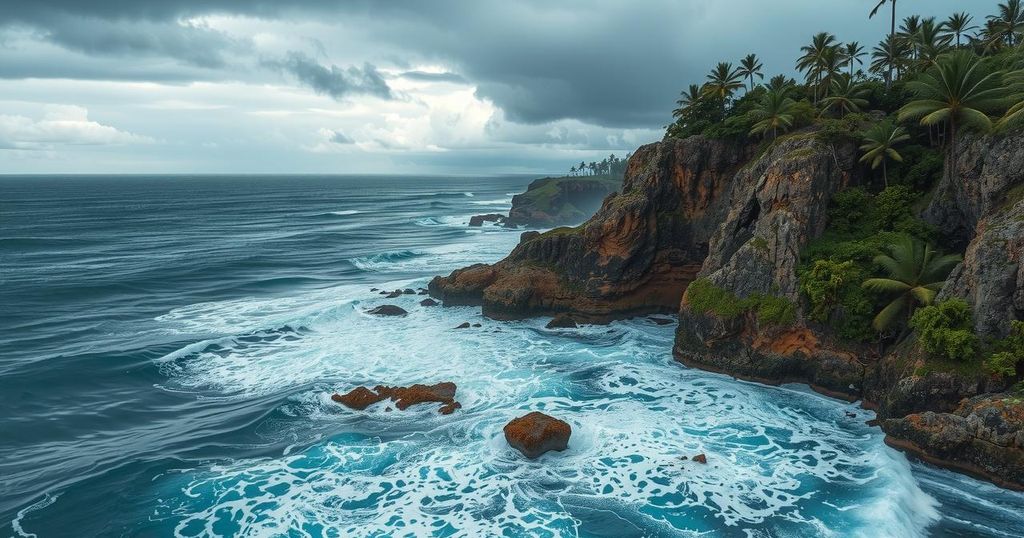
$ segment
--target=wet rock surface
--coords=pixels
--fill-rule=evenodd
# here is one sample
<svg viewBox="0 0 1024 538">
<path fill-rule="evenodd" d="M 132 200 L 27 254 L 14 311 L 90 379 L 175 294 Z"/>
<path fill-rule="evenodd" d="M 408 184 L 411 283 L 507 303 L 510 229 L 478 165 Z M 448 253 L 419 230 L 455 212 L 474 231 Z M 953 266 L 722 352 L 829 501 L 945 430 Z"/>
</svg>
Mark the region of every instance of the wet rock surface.
<svg viewBox="0 0 1024 538">
<path fill-rule="evenodd" d="M 365 311 L 366 313 L 377 316 L 390 317 L 400 317 L 405 316 L 409 313 L 404 309 L 395 305 L 381 305 Z"/>
<path fill-rule="evenodd" d="M 482 215 L 475 215 L 470 218 L 469 225 L 471 227 L 481 227 L 486 222 L 504 223 L 506 219 L 505 215 L 497 214 L 484 214 Z"/>
<path fill-rule="evenodd" d="M 568 448 L 568 444 L 571 434 L 571 426 L 566 422 L 536 411 L 510 421 L 503 429 L 506 440 L 510 446 L 518 450 L 525 456 L 532 459 L 536 458 L 548 451 L 562 451 Z"/>
<path fill-rule="evenodd" d="M 398 410 L 404 410 L 413 405 L 430 402 L 434 402 L 443 404 L 438 411 L 442 414 L 450 414 L 462 406 L 455 399 L 457 387 L 453 382 L 442 382 L 432 385 L 416 384 L 408 387 L 379 385 L 371 389 L 361 386 L 343 395 L 337 393 L 331 396 L 332 400 L 353 409 L 362 410 L 375 403 L 388 399 L 392 400 Z"/>
<path fill-rule="evenodd" d="M 554 317 L 551 321 L 546 324 L 546 328 L 552 329 L 553 328 L 575 328 L 578 326 L 574 319 L 570 316 L 565 314 L 561 314 Z"/>
</svg>

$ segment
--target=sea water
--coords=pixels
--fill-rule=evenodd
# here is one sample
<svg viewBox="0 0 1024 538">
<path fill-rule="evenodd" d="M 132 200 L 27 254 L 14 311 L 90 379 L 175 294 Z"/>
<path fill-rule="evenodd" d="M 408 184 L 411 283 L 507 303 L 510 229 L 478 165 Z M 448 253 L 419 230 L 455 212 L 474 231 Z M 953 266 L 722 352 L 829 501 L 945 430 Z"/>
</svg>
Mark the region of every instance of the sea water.
<svg viewBox="0 0 1024 538">
<path fill-rule="evenodd" d="M 0 177 L 0 515 L 4 536 L 672 536 L 806 537 L 1024 536 L 1024 495 L 913 461 L 884 445 L 880 429 L 865 424 L 874 414 L 796 386 L 766 387 L 684 367 L 670 356 L 674 327 L 643 318 L 575 329 L 546 330 L 546 319 L 500 322 L 482 318 L 478 307 L 421 307 L 419 294 L 389 299 L 370 289 L 423 288 L 431 277 L 469 264 L 500 260 L 518 241 L 520 232 L 495 226 L 467 227 L 470 215 L 505 211 L 531 178 L 250 176 L 100 177 Z M 443 417 L 431 403 L 388 413 L 386 403 L 355 412 L 329 399 L 358 385 L 433 383 L 453 380 L 462 409 Z M 574 430 L 567 450 L 529 461 L 506 445 L 503 424 L 534 409 L 568 420 Z M 404 318 L 377 318 L 364 311 L 380 304 L 397 304 L 410 312 Z M 456 330 L 466 320 L 482 327 Z M 707 465 L 691 461 L 703 452 Z"/>
</svg>

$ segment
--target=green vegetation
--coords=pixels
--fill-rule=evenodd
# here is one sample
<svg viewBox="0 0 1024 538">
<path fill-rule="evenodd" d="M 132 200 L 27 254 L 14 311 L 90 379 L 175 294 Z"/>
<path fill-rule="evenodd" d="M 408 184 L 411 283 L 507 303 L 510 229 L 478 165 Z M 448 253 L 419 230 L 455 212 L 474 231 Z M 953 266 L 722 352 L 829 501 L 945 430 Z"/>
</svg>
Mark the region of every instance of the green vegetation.
<svg viewBox="0 0 1024 538">
<path fill-rule="evenodd" d="M 763 294 L 754 294 L 742 299 L 728 291 L 716 286 L 709 280 L 705 278 L 700 278 L 691 283 L 687 289 L 687 296 L 690 309 L 696 313 L 705 314 L 709 312 L 722 319 L 731 319 L 749 312 L 756 313 L 759 322 L 768 325 L 787 326 L 792 324 L 796 318 L 796 305 L 786 298 Z"/>
<path fill-rule="evenodd" d="M 615 155 L 612 154 L 598 162 L 594 161 L 587 163 L 582 161 L 577 165 L 573 165 L 570 169 L 569 176 L 573 177 L 580 176 L 609 176 L 607 177 L 622 180 L 626 166 L 631 154 L 627 154 L 625 158 L 621 159 Z"/>
<path fill-rule="evenodd" d="M 798 272 L 801 294 L 810 320 L 826 325 L 847 341 L 890 343 L 913 328 L 934 367 L 988 371 L 1009 377 L 1024 359 L 1024 326 L 1015 322 L 1014 336 L 998 343 L 980 342 L 970 322 L 970 310 L 956 301 L 934 305 L 938 290 L 961 256 L 941 254 L 930 245 L 952 243 L 917 216 L 927 204 L 945 168 L 957 166 L 958 142 L 965 131 L 995 133 L 1024 126 L 1024 0 L 1004 0 L 984 22 L 962 12 L 940 19 L 911 15 L 897 20 L 897 0 L 876 0 L 868 17 L 885 18 L 885 32 L 875 47 L 843 42 L 830 32 L 816 32 L 800 50 L 795 62 L 801 81 L 780 74 L 765 81 L 765 65 L 752 53 L 737 63 L 718 62 L 701 84 L 690 84 L 679 100 L 665 137 L 705 136 L 760 144 L 759 156 L 781 142 L 806 137 L 817 143 L 792 150 L 788 159 L 829 149 L 838 166 L 842 149 L 856 142 L 867 183 L 832 194 L 826 231 L 803 249 Z M 739 298 L 700 279 L 689 286 L 690 307 L 728 318 L 758 310 L 760 319 L 773 317 L 773 305 L 761 298 Z M 767 250 L 767 239 L 759 237 L 751 244 L 759 251 Z"/>
<path fill-rule="evenodd" d="M 1024 321 L 1011 321 L 1011 331 L 1008 337 L 993 344 L 993 351 L 985 361 L 985 367 L 992 373 L 1005 377 L 1011 377 L 1015 376 L 1018 368 L 1024 360 Z"/>
<path fill-rule="evenodd" d="M 922 308 L 915 313 L 910 321 L 910 325 L 917 333 L 919 342 L 924 350 L 931 355 L 946 359 L 967 362 L 974 360 L 977 355 L 979 342 L 973 331 L 973 321 L 970 308 L 966 302 L 959 300 L 950 300 L 938 304 Z"/>
<path fill-rule="evenodd" d="M 867 279 L 862 285 L 866 289 L 895 297 L 875 317 L 871 325 L 878 331 L 883 332 L 890 329 L 907 316 L 911 315 L 917 306 L 927 306 L 931 305 L 949 273 L 962 259 L 959 255 L 942 255 L 927 244 L 909 237 L 903 237 L 888 248 L 890 254 L 882 254 L 875 257 L 874 262 L 883 269 L 887 276 Z"/>
</svg>

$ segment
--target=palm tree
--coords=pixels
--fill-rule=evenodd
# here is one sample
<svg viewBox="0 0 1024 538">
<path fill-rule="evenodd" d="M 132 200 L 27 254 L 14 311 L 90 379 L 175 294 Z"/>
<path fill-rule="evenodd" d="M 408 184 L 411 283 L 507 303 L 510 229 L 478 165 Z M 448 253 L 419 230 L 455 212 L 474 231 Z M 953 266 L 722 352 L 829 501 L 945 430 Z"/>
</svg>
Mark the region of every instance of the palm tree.
<svg viewBox="0 0 1024 538">
<path fill-rule="evenodd" d="M 727 62 L 719 62 L 707 77 L 707 82 L 703 89 L 704 96 L 710 96 L 721 100 L 722 112 L 724 112 L 726 102 L 736 91 L 744 86 L 739 75 L 738 71 L 734 70 L 731 63 Z"/>
<path fill-rule="evenodd" d="M 986 130 L 992 127 L 992 122 L 987 114 L 1006 104 L 1007 90 L 1003 85 L 999 73 L 989 71 L 972 51 L 959 51 L 940 57 L 929 70 L 907 84 L 907 88 L 918 98 L 903 106 L 899 112 L 899 122 L 919 118 L 921 125 L 930 126 L 945 123 L 948 128 L 950 147 L 949 153 L 955 166 L 956 136 L 961 126 Z"/>
<path fill-rule="evenodd" d="M 801 47 L 801 51 L 804 53 L 798 60 L 796 66 L 798 70 L 807 72 L 806 77 L 809 84 L 813 81 L 814 89 L 814 102 L 817 102 L 817 92 L 820 81 L 821 72 L 820 68 L 823 60 L 828 51 L 833 50 L 837 47 L 835 36 L 826 32 L 822 32 L 813 36 L 811 44 Z"/>
<path fill-rule="evenodd" d="M 780 74 L 771 78 L 767 86 L 769 90 L 778 92 L 795 84 L 795 80 L 787 77 L 784 75 Z"/>
<path fill-rule="evenodd" d="M 1013 104 L 1009 108 L 1001 119 L 996 124 L 996 129 L 1002 129 L 1009 125 L 1014 125 L 1019 124 L 1024 117 L 1024 69 L 1018 69 L 1007 74 L 1004 78 L 1004 82 L 1010 94 L 1010 100 Z"/>
<path fill-rule="evenodd" d="M 951 271 L 962 259 L 959 255 L 943 255 L 929 245 L 906 236 L 889 247 L 889 254 L 883 254 L 875 257 L 874 262 L 883 268 L 888 277 L 870 278 L 862 284 L 864 289 L 894 295 L 894 299 L 876 315 L 872 324 L 877 331 L 882 332 L 892 327 L 899 320 L 906 321 L 917 306 L 927 306 L 933 303 L 936 296 Z"/>
<path fill-rule="evenodd" d="M 575 176 L 577 170 L 574 164 L 570 169 L 570 171 L 569 175 L 571 176 Z"/>
<path fill-rule="evenodd" d="M 988 17 L 993 24 L 993 29 L 998 37 L 1006 42 L 1008 46 L 1012 47 L 1019 42 L 1017 38 L 1024 29 L 1024 9 L 1022 9 L 1021 0 L 1009 0 L 1004 4 L 1002 3 L 998 5 L 999 14 Z"/>
<path fill-rule="evenodd" d="M 864 141 L 860 148 L 864 153 L 859 162 L 870 163 L 872 171 L 882 165 L 884 186 L 888 186 L 887 173 L 887 162 L 891 160 L 902 162 L 902 156 L 895 150 L 895 146 L 909 139 L 909 135 L 905 129 L 890 120 L 886 120 L 874 124 L 862 134 Z"/>
<path fill-rule="evenodd" d="M 770 132 L 772 141 L 776 138 L 780 129 L 784 132 L 792 126 L 795 118 L 794 111 L 796 102 L 788 96 L 791 86 L 784 86 L 779 90 L 769 89 L 755 108 L 747 114 L 747 118 L 754 123 L 750 131 L 751 135 L 759 134 L 766 135 Z"/>
<path fill-rule="evenodd" d="M 922 21 L 918 30 L 914 36 L 914 40 L 917 50 L 917 59 L 927 64 L 933 61 L 941 54 L 947 50 L 953 37 L 944 32 L 945 22 L 937 23 L 934 18 L 927 18 Z"/>
<path fill-rule="evenodd" d="M 749 54 L 740 61 L 740 66 L 738 69 L 738 74 L 743 78 L 749 79 L 749 91 L 752 91 L 754 87 L 754 77 L 756 76 L 762 79 L 764 78 L 762 71 L 763 65 L 755 54 Z"/>
<path fill-rule="evenodd" d="M 820 94 L 823 98 L 828 95 L 834 81 L 842 75 L 842 67 L 845 62 L 845 58 L 842 51 L 838 45 L 827 49 L 823 52 L 816 70 L 819 83 L 821 90 Z"/>
<path fill-rule="evenodd" d="M 688 89 L 681 92 L 681 98 L 677 102 L 678 108 L 673 111 L 673 117 L 680 117 L 690 108 L 697 104 L 703 98 L 703 89 L 696 84 L 690 84 Z"/>
<path fill-rule="evenodd" d="M 889 57 L 896 57 L 895 49 L 896 41 L 896 4 L 897 0 L 880 0 L 869 15 L 869 19 L 874 17 L 885 4 L 888 1 L 891 5 L 891 29 L 888 42 L 889 46 Z M 893 79 L 893 69 L 896 64 L 890 63 L 886 80 L 886 88 L 890 89 Z"/>
<path fill-rule="evenodd" d="M 821 103 L 824 111 L 834 109 L 842 116 L 851 113 L 860 112 L 860 110 L 868 105 L 868 101 L 864 98 L 870 91 L 861 84 L 855 81 L 852 76 L 844 74 L 838 77 L 832 82 L 832 86 L 829 97 L 824 98 Z"/>
<path fill-rule="evenodd" d="M 910 45 L 912 50 L 912 58 L 917 59 L 917 48 L 916 37 L 920 29 L 921 21 L 921 17 L 917 15 L 913 15 L 905 17 L 899 29 L 897 37 Z"/>
<path fill-rule="evenodd" d="M 910 52 L 910 45 L 901 39 L 894 39 L 888 38 L 876 46 L 872 49 L 872 62 L 869 68 L 874 72 L 886 74 L 887 80 L 887 88 L 891 86 L 893 72 L 895 69 L 897 77 L 901 75 L 902 68 L 906 62 Z"/>
<path fill-rule="evenodd" d="M 959 12 L 950 16 L 945 23 L 946 30 L 951 40 L 955 36 L 956 46 L 958 49 L 961 45 L 961 36 L 976 27 L 971 24 L 973 17 L 965 12 Z"/>
<path fill-rule="evenodd" d="M 855 64 L 863 65 L 863 60 L 860 59 L 866 55 L 865 48 L 857 42 L 851 42 L 846 44 L 843 54 L 849 66 L 849 73 L 852 78 L 854 75 Z"/>
</svg>

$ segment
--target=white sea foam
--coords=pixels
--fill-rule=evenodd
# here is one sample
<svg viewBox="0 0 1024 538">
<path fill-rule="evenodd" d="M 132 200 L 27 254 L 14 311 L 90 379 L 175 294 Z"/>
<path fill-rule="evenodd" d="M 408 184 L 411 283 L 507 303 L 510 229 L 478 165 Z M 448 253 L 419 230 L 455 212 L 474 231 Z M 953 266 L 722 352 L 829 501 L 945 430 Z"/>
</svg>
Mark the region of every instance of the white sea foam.
<svg viewBox="0 0 1024 538">
<path fill-rule="evenodd" d="M 331 212 L 331 214 L 339 216 L 345 216 L 357 214 L 361 213 L 363 211 L 357 210 L 340 210 L 342 211 L 337 211 Z"/>
<path fill-rule="evenodd" d="M 670 358 L 672 330 L 640 320 L 568 331 L 546 331 L 543 320 L 497 322 L 481 318 L 477 307 L 426 308 L 414 294 L 385 301 L 408 309 L 406 318 L 376 318 L 364 312 L 385 300 L 355 287 L 285 300 L 209 303 L 179 310 L 161 318 L 168 323 L 207 324 L 236 331 L 180 350 L 161 361 L 169 389 L 212 392 L 232 398 L 296 388 L 297 415 L 341 433 L 308 449 L 269 459 L 245 460 L 188 471 L 161 485 L 186 495 L 166 494 L 156 517 L 175 519 L 179 536 L 215 535 L 237 523 L 239 536 L 271 535 L 298 528 L 333 528 L 341 535 L 419 536 L 444 529 L 453 536 L 512 534 L 587 535 L 586 511 L 611 511 L 652 535 L 715 533 L 722 529 L 748 529 L 752 536 L 917 536 L 937 516 L 933 500 L 919 489 L 904 458 L 883 445 L 879 432 L 844 414 L 851 407 L 801 390 L 763 387 L 681 367 Z M 427 383 L 454 380 L 463 409 L 442 417 L 431 404 L 389 413 L 379 404 L 359 413 L 332 403 L 328 394 L 358 385 Z M 528 462 L 504 443 L 502 425 L 529 410 L 543 410 L 571 422 L 574 431 L 569 450 Z M 508 249 L 502 236 L 472 246 L 455 244 L 379 261 L 408 270 L 413 260 L 439 270 L 489 256 L 491 249 Z M 707 453 L 707 466 L 680 458 Z M 481 328 L 454 330 L 463 321 L 481 322 Z"/>
</svg>

